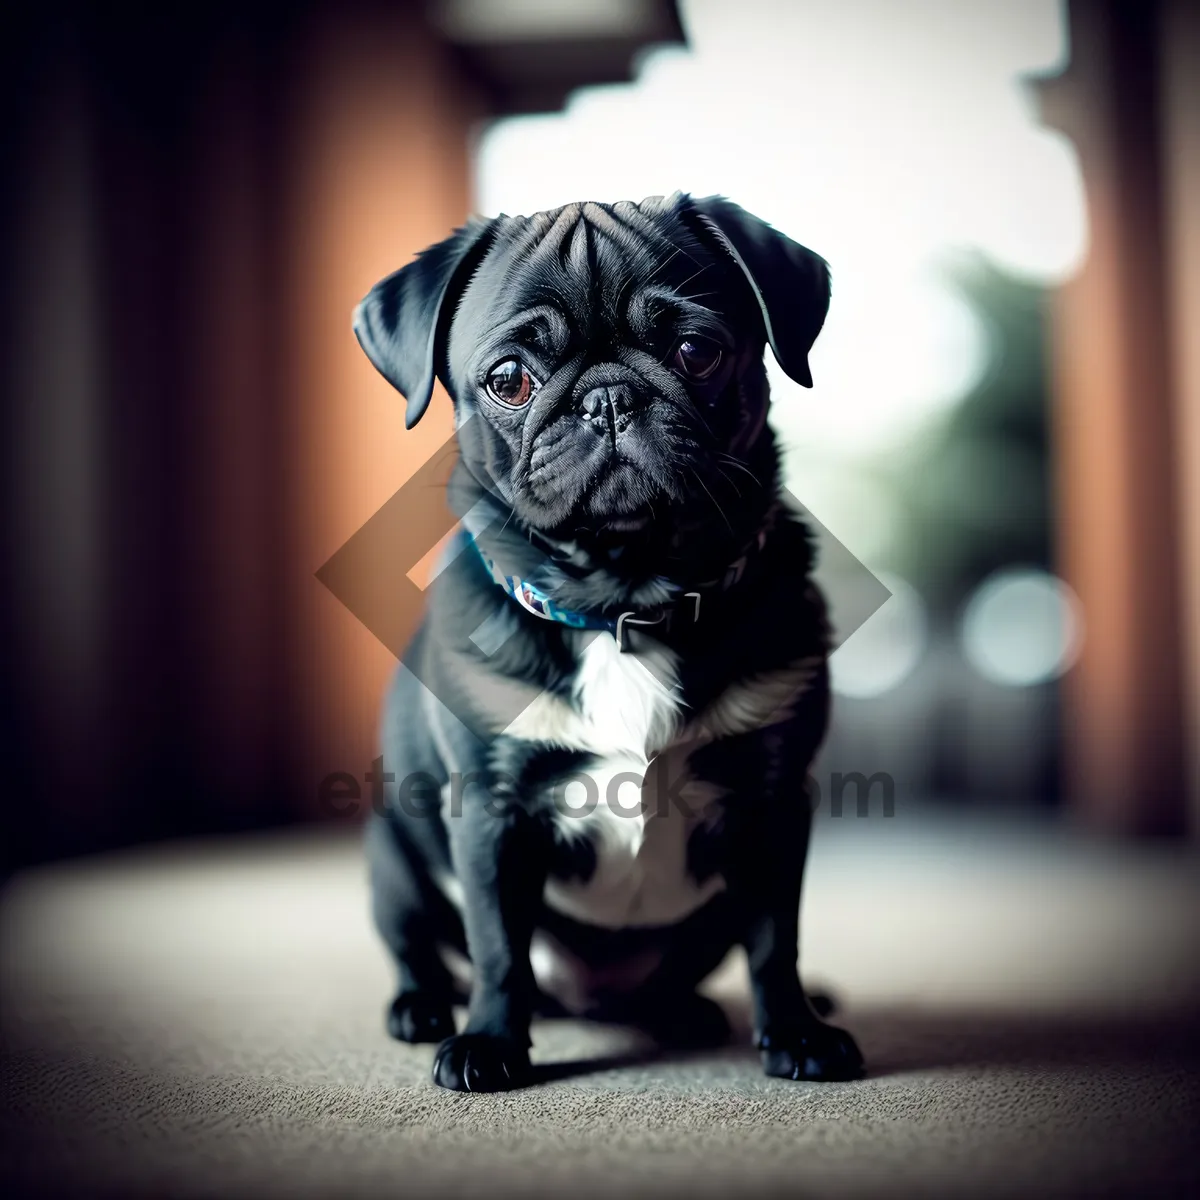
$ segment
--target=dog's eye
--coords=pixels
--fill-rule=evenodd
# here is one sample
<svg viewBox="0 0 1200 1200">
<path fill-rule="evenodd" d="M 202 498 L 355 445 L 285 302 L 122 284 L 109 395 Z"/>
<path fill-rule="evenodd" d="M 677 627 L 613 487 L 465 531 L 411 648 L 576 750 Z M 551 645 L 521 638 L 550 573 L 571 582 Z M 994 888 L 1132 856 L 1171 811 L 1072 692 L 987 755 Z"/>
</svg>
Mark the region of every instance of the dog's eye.
<svg viewBox="0 0 1200 1200">
<path fill-rule="evenodd" d="M 495 365 L 488 374 L 486 380 L 487 389 L 494 398 L 508 405 L 516 407 L 522 406 L 528 402 L 536 388 L 536 384 L 530 373 L 518 359 L 510 358 Z"/>
<path fill-rule="evenodd" d="M 680 342 L 676 348 L 672 357 L 672 366 L 688 379 L 695 381 L 704 381 L 713 376 L 720 366 L 723 358 L 722 349 L 714 343 L 698 337 L 689 337 Z"/>
</svg>

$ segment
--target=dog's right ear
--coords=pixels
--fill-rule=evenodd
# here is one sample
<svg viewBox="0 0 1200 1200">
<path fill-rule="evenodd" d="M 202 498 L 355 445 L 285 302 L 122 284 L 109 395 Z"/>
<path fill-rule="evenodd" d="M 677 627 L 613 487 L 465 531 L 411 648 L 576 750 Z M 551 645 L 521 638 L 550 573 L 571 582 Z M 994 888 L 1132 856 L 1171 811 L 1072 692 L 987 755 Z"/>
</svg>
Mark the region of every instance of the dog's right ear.
<svg viewBox="0 0 1200 1200">
<path fill-rule="evenodd" d="M 447 239 L 424 250 L 410 263 L 375 285 L 355 310 L 353 321 L 354 334 L 373 365 L 406 398 L 405 428 L 413 428 L 430 404 L 435 380 L 443 371 L 446 327 L 465 283 L 491 244 L 497 221 L 473 219 Z"/>
<path fill-rule="evenodd" d="M 758 302 L 767 338 L 776 360 L 788 376 L 807 388 L 813 384 L 807 357 L 823 325 L 830 302 L 830 273 L 826 260 L 723 197 L 694 198 L 681 196 L 678 201 L 683 210 L 697 213 L 701 223 L 739 266 Z"/>
</svg>

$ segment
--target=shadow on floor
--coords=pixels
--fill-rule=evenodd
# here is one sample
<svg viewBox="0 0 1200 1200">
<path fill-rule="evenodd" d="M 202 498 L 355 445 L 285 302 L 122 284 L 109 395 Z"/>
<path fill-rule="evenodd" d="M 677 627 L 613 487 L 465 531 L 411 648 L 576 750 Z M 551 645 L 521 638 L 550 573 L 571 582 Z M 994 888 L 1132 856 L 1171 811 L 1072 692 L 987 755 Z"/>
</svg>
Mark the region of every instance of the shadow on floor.
<svg viewBox="0 0 1200 1200">
<path fill-rule="evenodd" d="M 1008 1067 L 1026 1069 L 1031 1067 L 1091 1069 L 1116 1066 L 1193 1064 L 1200 1071 L 1200 1014 L 1187 1011 L 1119 1015 L 1022 1013 L 980 1010 L 938 1012 L 930 1009 L 890 1009 L 836 1012 L 830 1019 L 853 1032 L 866 1057 L 868 1078 L 875 1079 L 940 1070 Z M 535 1068 L 534 1083 L 543 1084 L 629 1067 L 706 1061 L 755 1063 L 758 1053 L 752 1045 L 752 1019 L 747 1003 L 723 1002 L 734 1033 L 728 1046 L 680 1050 L 645 1047 L 575 1060 L 539 1063 Z"/>
</svg>

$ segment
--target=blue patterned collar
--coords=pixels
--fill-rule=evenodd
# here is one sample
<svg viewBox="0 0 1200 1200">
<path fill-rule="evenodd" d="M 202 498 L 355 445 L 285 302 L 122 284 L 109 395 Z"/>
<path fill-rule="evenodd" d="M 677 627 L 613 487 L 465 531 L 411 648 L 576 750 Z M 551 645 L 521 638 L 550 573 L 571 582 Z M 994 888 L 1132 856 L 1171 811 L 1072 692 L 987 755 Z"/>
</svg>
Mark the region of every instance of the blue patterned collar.
<svg viewBox="0 0 1200 1200">
<path fill-rule="evenodd" d="M 537 586 L 519 577 L 504 574 L 483 550 L 474 536 L 468 532 L 468 539 L 494 582 L 527 611 L 540 618 L 583 630 L 607 631 L 613 634 L 620 650 L 625 650 L 624 639 L 627 626 L 654 626 L 666 621 L 674 606 L 672 602 L 663 605 L 655 616 L 640 615 L 635 609 L 625 612 L 614 618 L 601 617 L 564 608 Z M 728 590 L 741 580 L 750 558 L 761 550 L 767 540 L 770 524 L 769 518 L 748 549 L 726 569 L 722 576 L 699 586 L 698 589 L 679 593 L 675 601 L 692 599 L 692 624 L 699 621 L 702 591 L 715 589 Z"/>
</svg>

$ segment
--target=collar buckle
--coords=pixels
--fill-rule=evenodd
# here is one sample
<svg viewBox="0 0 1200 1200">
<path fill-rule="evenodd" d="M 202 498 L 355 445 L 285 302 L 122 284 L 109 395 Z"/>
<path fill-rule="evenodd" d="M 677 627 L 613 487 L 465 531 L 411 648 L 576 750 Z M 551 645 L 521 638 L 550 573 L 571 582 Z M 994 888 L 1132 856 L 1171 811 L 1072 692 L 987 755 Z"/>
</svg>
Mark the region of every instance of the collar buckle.
<svg viewBox="0 0 1200 1200">
<path fill-rule="evenodd" d="M 669 620 L 674 614 L 674 610 L 668 609 L 655 618 L 638 617 L 635 610 L 626 611 L 617 618 L 614 634 L 619 652 L 625 652 L 625 625 L 654 626 Z M 696 591 L 684 592 L 681 598 L 693 600 L 692 625 L 698 623 L 700 613 L 701 593 Z"/>
<path fill-rule="evenodd" d="M 633 609 L 620 614 L 616 621 L 614 635 L 619 652 L 624 652 L 626 648 L 624 642 L 624 633 L 626 625 L 651 626 L 660 624 L 666 620 L 667 616 L 665 612 L 654 618 L 639 618 Z"/>
</svg>

